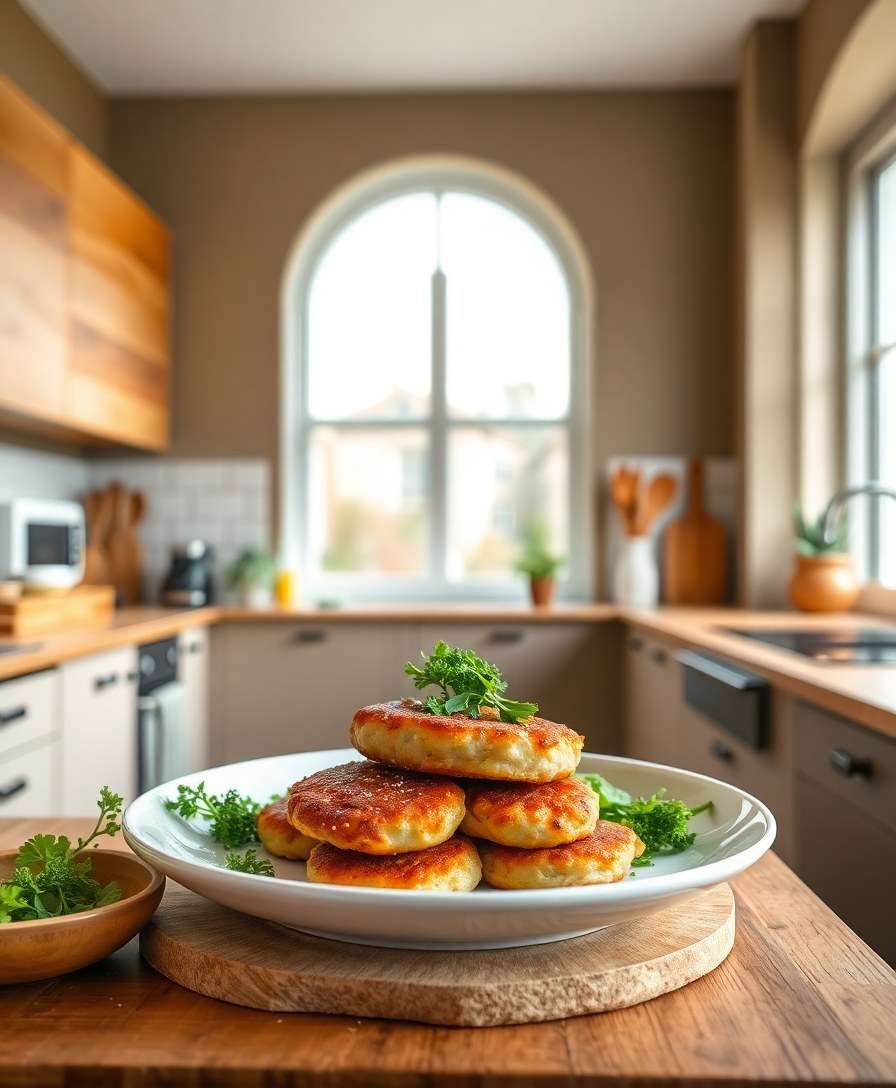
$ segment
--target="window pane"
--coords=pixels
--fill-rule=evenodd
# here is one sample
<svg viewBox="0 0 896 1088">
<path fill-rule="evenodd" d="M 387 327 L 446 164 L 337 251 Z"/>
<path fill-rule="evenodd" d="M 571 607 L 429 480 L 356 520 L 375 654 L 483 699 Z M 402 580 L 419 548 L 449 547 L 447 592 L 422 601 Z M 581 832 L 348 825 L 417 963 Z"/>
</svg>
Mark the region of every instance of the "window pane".
<svg viewBox="0 0 896 1088">
<path fill-rule="evenodd" d="M 380 203 L 351 222 L 328 246 L 315 272 L 308 297 L 308 385 L 309 413 L 316 418 L 417 418 L 428 413 L 431 369 L 431 277 L 436 264 L 437 203 L 433 194 L 417 193 Z"/>
<path fill-rule="evenodd" d="M 428 448 L 425 430 L 414 427 L 379 428 L 356 430 L 319 426 L 312 429 L 310 445 L 308 511 L 308 536 L 311 567 L 320 571 L 402 575 L 422 574 L 426 569 L 428 519 L 426 499 Z"/>
<path fill-rule="evenodd" d="M 568 411 L 570 358 L 569 301 L 565 277 L 552 251 L 528 222 L 496 202 L 471 195 L 450 192 L 442 197 L 440 208 L 441 265 L 447 278 L 446 333 L 448 411 L 454 416 L 486 418 L 559 418 Z"/>
<path fill-rule="evenodd" d="M 891 349 L 880 359 L 878 421 L 880 441 L 879 456 L 879 479 L 891 486 L 896 486 L 896 349 Z M 885 498 L 879 500 L 880 536 L 880 552 L 879 575 L 880 581 L 889 586 L 896 586 L 896 502 Z"/>
<path fill-rule="evenodd" d="M 518 550 L 520 533 L 534 520 L 547 526 L 551 547 L 565 556 L 568 550 L 568 461 L 565 429 L 558 427 L 507 427 L 452 427 L 448 446 L 449 472 L 447 564 L 449 578 L 455 581 L 486 576 L 503 580 L 519 578 L 511 569 Z"/>
<path fill-rule="evenodd" d="M 879 174 L 877 202 L 878 224 L 877 254 L 878 258 L 877 298 L 876 302 L 878 319 L 877 344 L 896 344 L 896 160 Z"/>
</svg>

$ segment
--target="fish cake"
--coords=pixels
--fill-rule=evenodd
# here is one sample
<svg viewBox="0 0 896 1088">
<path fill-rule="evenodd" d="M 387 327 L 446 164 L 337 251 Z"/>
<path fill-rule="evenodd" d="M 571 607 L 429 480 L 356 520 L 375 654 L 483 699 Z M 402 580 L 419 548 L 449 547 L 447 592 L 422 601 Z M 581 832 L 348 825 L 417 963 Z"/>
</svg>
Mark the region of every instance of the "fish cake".
<svg viewBox="0 0 896 1088">
<path fill-rule="evenodd" d="M 375 855 L 389 855 L 426 849 L 449 839 L 461 823 L 465 810 L 463 789 L 448 779 L 422 775 L 368 761 L 356 761 L 318 772 L 292 785 L 288 801 L 288 814 L 291 825 L 302 833 L 340 848 Z"/>
<path fill-rule="evenodd" d="M 474 718 L 461 713 L 445 716 L 433 714 L 416 700 L 402 700 L 371 705 L 356 711 L 351 728 L 351 741 L 355 748 L 370 759 L 417 771 L 464 778 L 534 782 L 543 782 L 566 778 L 573 774 L 580 759 L 584 738 L 565 725 L 534 717 L 513 724 L 487 717 Z"/>
<path fill-rule="evenodd" d="M 287 798 L 267 804 L 259 813 L 256 820 L 258 835 L 265 849 L 275 856 L 291 860 L 307 860 L 312 848 L 320 841 L 304 834 L 289 822 L 287 808 Z"/>
<path fill-rule="evenodd" d="M 466 814 L 460 829 L 466 834 L 502 845 L 525 849 L 549 848 L 573 842 L 589 835 L 594 831 L 598 818 L 598 797 L 584 781 L 572 777 L 551 782 L 535 784 L 470 782 L 465 785 Z"/>
<path fill-rule="evenodd" d="M 598 819 L 595 830 L 587 837 L 566 845 L 543 849 L 527 850 L 497 845 L 483 841 L 479 844 L 484 880 L 496 888 L 518 890 L 610 883 L 622 880 L 629 874 L 632 861 L 643 853 L 644 845 L 633 830 L 619 824 Z"/>
<path fill-rule="evenodd" d="M 455 836 L 440 844 L 427 849 L 388 856 L 374 856 L 354 851 L 341 850 L 329 844 L 320 844 L 313 849 L 307 865 L 307 876 L 312 882 L 410 890 L 447 891 L 472 891 L 480 881 L 482 873 L 479 855 L 473 843 L 463 836 Z"/>
</svg>

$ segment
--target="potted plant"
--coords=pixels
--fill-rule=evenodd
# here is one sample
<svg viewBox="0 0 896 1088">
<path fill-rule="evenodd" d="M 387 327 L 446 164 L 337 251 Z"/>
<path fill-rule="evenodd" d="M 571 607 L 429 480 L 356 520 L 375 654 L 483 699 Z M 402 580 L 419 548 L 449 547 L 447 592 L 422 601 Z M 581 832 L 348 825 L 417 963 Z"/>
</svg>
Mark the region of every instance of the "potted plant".
<svg viewBox="0 0 896 1088">
<path fill-rule="evenodd" d="M 811 522 L 805 519 L 800 505 L 796 504 L 794 509 L 795 537 L 795 566 L 789 585 L 789 595 L 794 606 L 802 611 L 821 612 L 844 611 L 850 609 L 858 598 L 860 587 L 847 547 L 847 521 L 842 516 L 831 540 L 826 537 L 824 529 L 824 514 Z"/>
<path fill-rule="evenodd" d="M 545 525 L 533 521 L 527 527 L 522 537 L 520 553 L 515 564 L 515 569 L 529 578 L 530 593 L 532 604 L 537 607 L 549 607 L 554 596 L 557 571 L 563 562 L 562 558 L 551 551 L 548 544 L 548 535 Z"/>
<path fill-rule="evenodd" d="M 272 601 L 272 590 L 276 574 L 276 561 L 270 553 L 260 549 L 251 548 L 243 551 L 227 572 L 227 584 L 230 590 L 237 593 L 242 604 L 250 608 L 262 608 L 269 607 Z"/>
</svg>

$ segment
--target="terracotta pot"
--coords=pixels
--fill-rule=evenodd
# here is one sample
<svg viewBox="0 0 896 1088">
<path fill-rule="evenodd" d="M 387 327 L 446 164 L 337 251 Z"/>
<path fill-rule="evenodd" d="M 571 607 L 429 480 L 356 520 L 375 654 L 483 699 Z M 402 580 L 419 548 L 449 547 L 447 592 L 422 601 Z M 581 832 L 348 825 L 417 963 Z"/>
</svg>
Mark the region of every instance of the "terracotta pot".
<svg viewBox="0 0 896 1088">
<path fill-rule="evenodd" d="M 549 607 L 553 601 L 555 589 L 555 578 L 551 575 L 535 576 L 530 577 L 530 592 L 532 603 L 535 607 Z"/>
<path fill-rule="evenodd" d="M 849 610 L 856 603 L 860 590 L 860 584 L 853 567 L 851 556 L 845 553 L 829 553 L 810 557 L 799 555 L 795 556 L 795 568 L 789 584 L 789 596 L 794 606 L 800 610 L 812 612 L 833 612 Z"/>
</svg>

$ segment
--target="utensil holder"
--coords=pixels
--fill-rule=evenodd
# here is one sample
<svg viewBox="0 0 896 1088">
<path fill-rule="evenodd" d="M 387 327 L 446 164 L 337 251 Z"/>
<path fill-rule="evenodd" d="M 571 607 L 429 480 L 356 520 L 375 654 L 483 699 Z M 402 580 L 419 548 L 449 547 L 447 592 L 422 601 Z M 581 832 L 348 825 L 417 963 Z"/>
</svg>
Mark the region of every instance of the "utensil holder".
<svg viewBox="0 0 896 1088">
<path fill-rule="evenodd" d="M 659 595 L 659 571 L 652 540 L 649 536 L 625 536 L 614 567 L 612 588 L 614 600 L 618 603 L 634 607 L 650 608 L 657 606 Z"/>
</svg>

